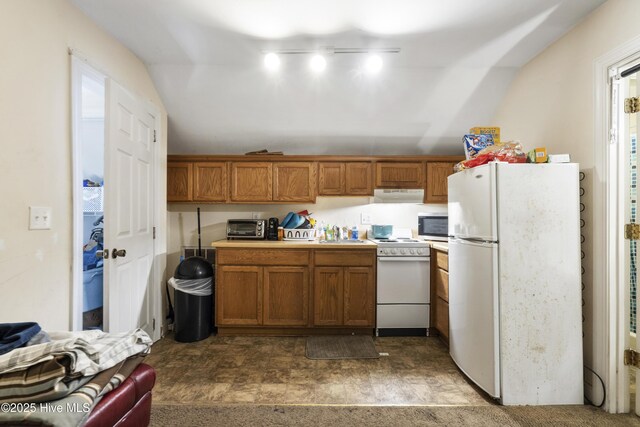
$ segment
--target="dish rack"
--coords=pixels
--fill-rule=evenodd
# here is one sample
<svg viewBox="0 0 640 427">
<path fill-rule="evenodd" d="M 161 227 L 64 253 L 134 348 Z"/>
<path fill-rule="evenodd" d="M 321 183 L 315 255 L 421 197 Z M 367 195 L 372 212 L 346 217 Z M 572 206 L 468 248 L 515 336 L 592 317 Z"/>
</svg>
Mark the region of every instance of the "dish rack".
<svg viewBox="0 0 640 427">
<path fill-rule="evenodd" d="M 299 241 L 304 240 L 308 240 L 310 241 L 315 240 L 315 229 L 284 229 L 284 233 L 283 240 L 294 240 Z"/>
</svg>

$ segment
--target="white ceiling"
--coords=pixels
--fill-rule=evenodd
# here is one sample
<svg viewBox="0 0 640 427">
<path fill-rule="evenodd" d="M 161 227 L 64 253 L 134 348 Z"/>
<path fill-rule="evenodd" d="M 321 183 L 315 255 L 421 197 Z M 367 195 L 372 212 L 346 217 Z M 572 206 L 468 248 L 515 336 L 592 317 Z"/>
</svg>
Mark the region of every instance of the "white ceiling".
<svg viewBox="0 0 640 427">
<path fill-rule="evenodd" d="M 461 136 L 472 126 L 488 125 L 517 70 L 606 0 L 184 0 L 70 0 L 141 58 L 147 65 L 169 115 L 169 153 L 241 153 L 264 148 L 289 154 L 461 154 Z M 400 47 L 400 54 L 383 54 L 384 68 L 378 76 L 363 74 L 361 64 L 366 55 L 336 54 L 329 56 L 326 72 L 319 76 L 311 75 L 304 55 L 284 55 L 279 73 L 268 73 L 262 65 L 262 51 L 273 49 L 316 49 L 331 46 L 338 48 Z M 510 135 L 525 140 L 527 135 Z"/>
</svg>

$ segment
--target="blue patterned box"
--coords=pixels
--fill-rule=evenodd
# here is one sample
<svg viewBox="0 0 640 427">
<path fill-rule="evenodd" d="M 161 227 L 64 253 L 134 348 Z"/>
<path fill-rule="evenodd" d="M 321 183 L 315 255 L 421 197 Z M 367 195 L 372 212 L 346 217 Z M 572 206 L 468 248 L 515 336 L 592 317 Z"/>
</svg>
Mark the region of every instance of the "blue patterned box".
<svg viewBox="0 0 640 427">
<path fill-rule="evenodd" d="M 468 160 L 475 157 L 479 151 L 488 146 L 494 145 L 493 135 L 488 134 L 467 134 L 463 136 L 463 141 L 466 159 Z"/>
</svg>

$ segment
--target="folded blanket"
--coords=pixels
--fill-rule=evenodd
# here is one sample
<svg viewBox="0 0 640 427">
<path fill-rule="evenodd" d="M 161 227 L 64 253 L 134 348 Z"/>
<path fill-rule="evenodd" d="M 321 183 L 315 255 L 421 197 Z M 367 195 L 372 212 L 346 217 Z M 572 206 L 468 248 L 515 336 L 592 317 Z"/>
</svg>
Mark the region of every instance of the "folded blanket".
<svg viewBox="0 0 640 427">
<path fill-rule="evenodd" d="M 84 377 L 79 374 L 70 374 L 70 356 L 62 354 L 54 356 L 52 360 L 46 360 L 21 370 L 10 372 L 0 375 L 0 402 L 4 403 L 15 402 L 44 402 L 59 399 L 66 396 L 90 380 L 91 376 Z"/>
<path fill-rule="evenodd" d="M 102 398 L 106 394 L 119 386 L 143 360 L 143 356 L 133 356 L 94 376 L 88 378 L 84 385 L 63 399 L 39 403 L 29 403 L 15 406 L 22 411 L 10 411 L 3 413 L 0 419 L 0 425 L 31 425 L 65 427 L 75 427 L 83 424 L 95 406 Z"/>
<path fill-rule="evenodd" d="M 120 333 L 107 333 L 97 330 L 77 332 L 50 332 L 51 342 L 16 349 L 6 354 L 0 356 L 0 375 L 24 369 L 49 360 L 53 360 L 55 356 L 64 355 L 69 356 L 69 362 L 67 374 L 78 374 L 82 376 L 90 376 L 111 367 L 133 355 L 148 352 L 153 340 L 143 330 L 137 329 L 133 331 Z"/>
<path fill-rule="evenodd" d="M 142 329 L 116 334 L 105 333 L 97 330 L 77 332 L 54 332 L 48 333 L 53 341 L 15 349 L 0 357 L 0 403 L 19 402 L 37 403 L 63 398 L 83 386 L 97 374 L 119 364 L 131 356 L 148 353 L 152 340 Z"/>
<path fill-rule="evenodd" d="M 41 330 L 40 326 L 36 323 L 32 322 L 24 322 L 20 323 L 0 323 L 0 356 L 24 345 Z"/>
</svg>

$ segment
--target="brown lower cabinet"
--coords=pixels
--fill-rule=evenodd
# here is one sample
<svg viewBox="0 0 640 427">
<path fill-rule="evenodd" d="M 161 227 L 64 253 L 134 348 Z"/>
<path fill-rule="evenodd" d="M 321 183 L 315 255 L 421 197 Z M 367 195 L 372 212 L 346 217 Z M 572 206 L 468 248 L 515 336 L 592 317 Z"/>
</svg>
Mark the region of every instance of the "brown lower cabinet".
<svg viewBox="0 0 640 427">
<path fill-rule="evenodd" d="M 274 267 L 263 267 L 263 325 L 286 326 L 306 326 L 308 322 L 309 267 L 288 267 L 272 266 Z"/>
<path fill-rule="evenodd" d="M 448 253 L 432 248 L 431 253 L 432 266 L 431 273 L 432 294 L 431 315 L 431 323 L 438 334 L 447 345 L 449 341 L 449 307 L 448 298 L 449 292 Z"/>
<path fill-rule="evenodd" d="M 252 249 L 218 248 L 216 256 L 216 325 L 227 333 L 231 330 L 239 332 L 245 327 L 258 334 L 262 330 L 283 330 L 295 328 L 311 332 L 315 329 L 331 327 L 344 328 L 373 328 L 375 323 L 375 249 L 359 250 Z"/>
<path fill-rule="evenodd" d="M 318 326 L 366 326 L 373 327 L 374 319 L 375 282 L 372 267 L 316 267 L 314 277 L 314 308 L 313 325 Z"/>
<path fill-rule="evenodd" d="M 217 317 L 217 325 L 262 325 L 262 268 L 255 266 L 219 266 L 216 271 L 216 298 L 217 308 L 215 312 Z"/>
</svg>

